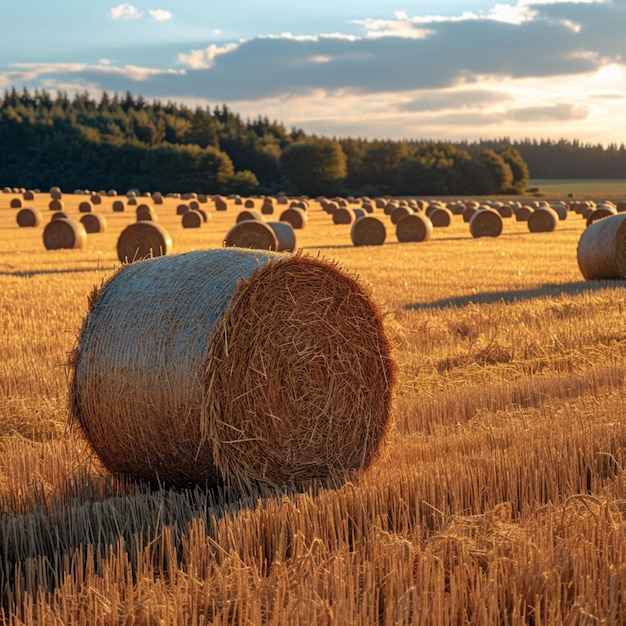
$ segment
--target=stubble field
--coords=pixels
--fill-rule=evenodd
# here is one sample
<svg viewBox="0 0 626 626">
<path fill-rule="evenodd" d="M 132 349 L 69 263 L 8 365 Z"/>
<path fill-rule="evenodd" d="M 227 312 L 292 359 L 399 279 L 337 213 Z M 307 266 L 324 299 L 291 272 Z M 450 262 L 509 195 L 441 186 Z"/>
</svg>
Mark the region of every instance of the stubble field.
<svg viewBox="0 0 626 626">
<path fill-rule="evenodd" d="M 345 270 L 356 273 L 387 311 L 386 324 L 394 341 L 398 375 L 391 431 L 375 464 L 334 488 L 317 486 L 300 493 L 259 493 L 257 497 L 235 498 L 229 493 L 148 488 L 107 474 L 78 433 L 67 428 L 68 360 L 87 310 L 89 293 L 120 266 L 114 247 L 120 230 L 135 219 L 133 207 L 113 214 L 109 197 L 96 210 L 108 218 L 107 232 L 88 235 L 86 249 L 46 251 L 42 242 L 42 228 L 18 228 L 8 194 L 0 194 L 0 497 L 0 619 L 7 624 L 582 624 L 626 623 L 626 310 L 624 281 L 583 281 L 575 251 L 586 222 L 571 211 L 552 233 L 530 233 L 525 223 L 505 218 L 501 237 L 474 239 L 459 215 L 448 228 L 436 228 L 429 242 L 399 244 L 389 217 L 379 212 L 388 229 L 384 246 L 353 247 L 348 225 L 338 225 L 313 202 L 308 225 L 297 233 L 298 249 L 338 261 Z M 231 205 L 224 213 L 208 208 L 210 219 L 201 229 L 183 229 L 171 198 L 157 212 L 173 238 L 173 253 L 220 246 L 241 207 Z M 39 207 L 48 222 L 48 193 L 25 205 Z M 80 196 L 66 196 L 66 210 L 76 217 Z"/>
</svg>

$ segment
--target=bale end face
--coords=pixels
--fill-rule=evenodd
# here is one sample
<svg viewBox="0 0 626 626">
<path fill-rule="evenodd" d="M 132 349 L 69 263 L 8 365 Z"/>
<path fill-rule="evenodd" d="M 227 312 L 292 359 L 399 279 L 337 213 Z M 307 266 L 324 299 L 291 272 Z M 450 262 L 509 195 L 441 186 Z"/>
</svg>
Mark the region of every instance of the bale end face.
<svg viewBox="0 0 626 626">
<path fill-rule="evenodd" d="M 160 225 L 152 221 L 142 220 L 129 225 L 121 232 L 117 242 L 117 251 L 118 259 L 124 263 L 131 263 L 143 259 L 164 256 L 170 254 L 172 250 L 172 240 L 168 232 Z"/>
<path fill-rule="evenodd" d="M 619 214 L 607 217 L 592 223 L 587 227 L 580 237 L 577 249 L 577 261 L 583 277 L 587 280 L 615 280 L 626 279 L 626 214 Z"/>
</svg>

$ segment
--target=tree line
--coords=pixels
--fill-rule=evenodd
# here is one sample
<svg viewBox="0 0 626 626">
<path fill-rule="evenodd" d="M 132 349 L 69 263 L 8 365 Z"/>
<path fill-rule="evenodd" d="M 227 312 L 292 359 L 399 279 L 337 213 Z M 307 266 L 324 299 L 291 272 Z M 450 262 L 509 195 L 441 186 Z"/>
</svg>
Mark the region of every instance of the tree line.
<svg viewBox="0 0 626 626">
<path fill-rule="evenodd" d="M 603 161 L 603 170 L 618 178 L 614 171 L 626 172 L 623 161 L 624 147 L 610 151 L 566 143 L 492 141 L 469 143 L 377 140 L 320 137 L 263 117 L 245 120 L 224 105 L 211 109 L 157 101 L 147 102 L 140 96 L 103 93 L 97 101 L 86 92 L 69 98 L 66 93 L 10 89 L 0 101 L 0 185 L 45 189 L 55 185 L 65 189 L 137 188 L 143 190 L 252 194 L 285 192 L 312 195 L 467 195 L 521 193 L 526 189 L 530 173 L 536 178 L 550 178 L 544 173 L 556 171 L 555 177 L 568 178 L 553 162 L 561 155 L 568 155 L 567 163 L 577 163 L 580 177 L 602 177 L 588 174 L 596 163 Z"/>
</svg>

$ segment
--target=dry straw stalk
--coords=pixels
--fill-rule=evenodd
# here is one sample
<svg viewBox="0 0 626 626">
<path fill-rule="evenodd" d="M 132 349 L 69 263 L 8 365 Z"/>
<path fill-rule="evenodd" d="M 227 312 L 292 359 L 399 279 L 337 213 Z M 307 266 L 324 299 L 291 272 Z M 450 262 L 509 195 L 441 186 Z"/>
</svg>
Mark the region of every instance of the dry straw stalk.
<svg viewBox="0 0 626 626">
<path fill-rule="evenodd" d="M 243 490 L 259 483 L 296 485 L 314 479 L 340 479 L 346 470 L 368 466 L 375 457 L 388 427 L 395 370 L 380 311 L 360 282 L 320 258 L 236 249 L 217 249 L 154 259 L 126 266 L 109 281 L 95 297 L 84 324 L 72 367 L 71 413 L 108 469 L 142 479 L 176 484 L 213 483 L 221 478 Z"/>
</svg>

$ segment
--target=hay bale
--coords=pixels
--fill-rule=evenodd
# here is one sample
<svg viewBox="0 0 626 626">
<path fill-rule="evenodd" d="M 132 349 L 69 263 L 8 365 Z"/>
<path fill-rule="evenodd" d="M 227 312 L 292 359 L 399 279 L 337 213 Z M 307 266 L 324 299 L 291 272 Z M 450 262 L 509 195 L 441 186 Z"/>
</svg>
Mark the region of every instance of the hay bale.
<svg viewBox="0 0 626 626">
<path fill-rule="evenodd" d="M 254 220 L 263 222 L 266 220 L 263 216 L 259 211 L 253 210 L 244 210 L 239 212 L 236 219 L 236 223 L 244 221 Z"/>
<path fill-rule="evenodd" d="M 51 219 L 51 220 L 62 219 L 71 219 L 70 214 L 64 211 L 57 211 L 52 214 Z"/>
<path fill-rule="evenodd" d="M 301 229 L 305 227 L 308 222 L 308 214 L 302 208 L 294 207 L 285 209 L 280 215 L 279 221 L 289 223 L 293 229 Z"/>
<path fill-rule="evenodd" d="M 383 245 L 386 238 L 386 228 L 382 221 L 375 216 L 367 216 L 361 217 L 354 222 L 351 228 L 350 235 L 352 242 L 355 246 L 364 246 Z"/>
<path fill-rule="evenodd" d="M 390 213 L 390 219 L 393 225 L 397 225 L 400 220 L 406 216 L 414 212 L 410 207 L 406 206 L 399 206 Z"/>
<path fill-rule="evenodd" d="M 512 218 L 514 213 L 513 207 L 507 204 L 499 204 L 495 208 L 502 218 Z"/>
<path fill-rule="evenodd" d="M 56 200 L 60 201 L 62 198 L 62 193 L 59 187 L 52 187 L 50 190 L 50 196 L 52 200 Z"/>
<path fill-rule="evenodd" d="M 221 196 L 214 196 L 213 200 L 215 205 L 215 209 L 218 211 L 226 211 L 228 206 L 226 200 Z"/>
<path fill-rule="evenodd" d="M 87 234 L 84 227 L 81 223 L 71 219 L 62 218 L 60 219 L 53 219 L 44 227 L 43 234 L 43 242 L 46 250 L 67 249 L 80 249 L 84 248 L 86 244 Z"/>
<path fill-rule="evenodd" d="M 597 221 L 617 214 L 617 210 L 613 207 L 607 204 L 604 204 L 599 206 L 590 212 L 586 218 L 586 223 L 587 227 L 593 223 Z"/>
<path fill-rule="evenodd" d="M 464 210 L 462 214 L 462 218 L 465 223 L 469 223 L 474 214 L 479 210 L 477 206 L 472 205 L 468 205 Z"/>
<path fill-rule="evenodd" d="M 497 210 L 493 209 L 478 209 L 472 216 L 469 223 L 470 234 L 475 238 L 486 237 L 497 237 L 502 233 L 503 227 L 503 218 Z"/>
<path fill-rule="evenodd" d="M 192 210 L 198 210 L 200 207 L 200 205 L 198 201 L 196 200 L 190 200 L 189 203 L 189 209 Z"/>
<path fill-rule="evenodd" d="M 104 192 L 99 192 L 98 194 L 94 194 L 90 196 L 90 200 L 92 204 L 97 206 L 102 204 L 102 195 L 106 195 L 105 194 Z"/>
<path fill-rule="evenodd" d="M 567 219 L 567 212 L 568 212 L 567 208 L 564 204 L 558 203 L 554 203 L 549 206 L 557 213 L 557 215 L 560 221 L 563 221 Z"/>
<path fill-rule="evenodd" d="M 434 227 L 447 227 L 451 225 L 452 219 L 452 212 L 448 208 L 444 207 L 438 207 L 431 211 L 430 215 L 427 214 L 431 221 Z"/>
<path fill-rule="evenodd" d="M 558 215 L 552 208 L 543 206 L 533 210 L 528 217 L 527 222 L 529 231 L 534 233 L 541 232 L 551 232 L 555 230 L 559 221 Z"/>
<path fill-rule="evenodd" d="M 197 212 L 201 215 L 203 223 L 204 223 L 208 222 L 210 218 L 210 214 L 204 209 L 203 208 L 199 208 L 198 207 Z"/>
<path fill-rule="evenodd" d="M 106 232 L 107 228 L 107 221 L 104 215 L 99 214 L 95 213 L 87 213 L 80 218 L 80 221 L 83 225 L 87 233 L 101 233 Z"/>
<path fill-rule="evenodd" d="M 586 280 L 603 280 L 626 279 L 626 214 L 617 214 L 595 222 L 584 230 L 579 240 L 577 251 L 577 259 L 580 270 Z"/>
<path fill-rule="evenodd" d="M 19 198 L 12 198 L 10 201 L 10 208 L 22 208 L 22 200 Z"/>
<path fill-rule="evenodd" d="M 336 211 L 332 215 L 333 223 L 339 225 L 350 225 L 355 221 L 356 217 L 353 209 L 344 207 L 338 207 Z"/>
<path fill-rule="evenodd" d="M 431 220 L 423 212 L 409 214 L 400 219 L 396 225 L 396 236 L 399 242 L 421 242 L 428 241 L 431 236 L 433 227 Z"/>
<path fill-rule="evenodd" d="M 81 201 L 78 207 L 78 211 L 81 213 L 88 213 L 92 212 L 93 208 L 91 202 L 87 201 Z"/>
<path fill-rule="evenodd" d="M 130 206 L 138 206 L 138 201 L 136 197 L 129 197 L 127 200 L 127 205 Z"/>
<path fill-rule="evenodd" d="M 295 249 L 295 234 L 291 225 L 285 222 L 269 222 L 254 220 L 247 220 L 236 223 L 227 233 L 224 240 L 224 247 L 233 247 L 280 252 Z"/>
<path fill-rule="evenodd" d="M 115 212 L 124 212 L 125 208 L 124 203 L 122 200 L 114 200 L 112 204 L 112 210 Z"/>
<path fill-rule="evenodd" d="M 199 211 L 191 210 L 184 213 L 182 217 L 181 221 L 183 228 L 199 228 L 203 225 L 204 221 Z"/>
<path fill-rule="evenodd" d="M 23 200 L 30 201 L 34 201 L 35 199 L 35 195 L 33 191 L 31 190 L 26 190 L 23 194 Z"/>
<path fill-rule="evenodd" d="M 154 207 L 149 204 L 143 203 L 136 206 L 136 221 L 158 221 L 158 216 Z"/>
<path fill-rule="evenodd" d="M 176 215 L 182 215 L 190 210 L 190 205 L 186 203 L 181 203 L 177 205 L 176 210 Z"/>
<path fill-rule="evenodd" d="M 172 247 L 172 241 L 168 232 L 160 225 L 152 221 L 147 221 L 138 221 L 127 226 L 120 234 L 117 243 L 117 253 L 118 259 L 124 263 L 129 263 L 148 258 L 165 256 L 171 253 Z"/>
<path fill-rule="evenodd" d="M 155 192 L 151 195 L 151 199 L 154 205 L 162 205 L 164 201 L 163 200 L 162 194 L 159 192 Z"/>
<path fill-rule="evenodd" d="M 109 189 L 106 195 L 110 197 L 114 197 L 117 196 L 117 191 L 114 189 Z"/>
<path fill-rule="evenodd" d="M 249 209 L 254 209 L 255 207 L 255 203 L 254 199 L 250 198 L 247 198 L 244 202 L 243 204 L 244 208 Z"/>
<path fill-rule="evenodd" d="M 124 266 L 97 294 L 85 319 L 71 364 L 70 400 L 71 424 L 79 426 L 103 463 L 112 472 L 170 485 L 215 485 L 220 481 L 249 494 L 260 484 L 298 486 L 320 479 L 336 484 L 346 479 L 346 471 L 368 467 L 376 457 L 389 426 L 395 370 L 381 312 L 364 286 L 333 263 L 314 257 L 232 249 L 196 251 Z"/>
<path fill-rule="evenodd" d="M 274 215 L 274 204 L 272 198 L 264 198 L 261 208 L 261 213 L 264 215 Z M 300 207 L 302 211 L 306 210 Z"/>
<path fill-rule="evenodd" d="M 16 219 L 18 226 L 23 227 L 35 227 L 41 225 L 42 217 L 40 211 L 34 208 L 23 208 L 16 214 Z"/>
<path fill-rule="evenodd" d="M 534 208 L 528 205 L 523 205 L 517 209 L 515 213 L 515 217 L 516 221 L 521 222 L 526 222 L 529 216 L 534 210 Z"/>
</svg>

